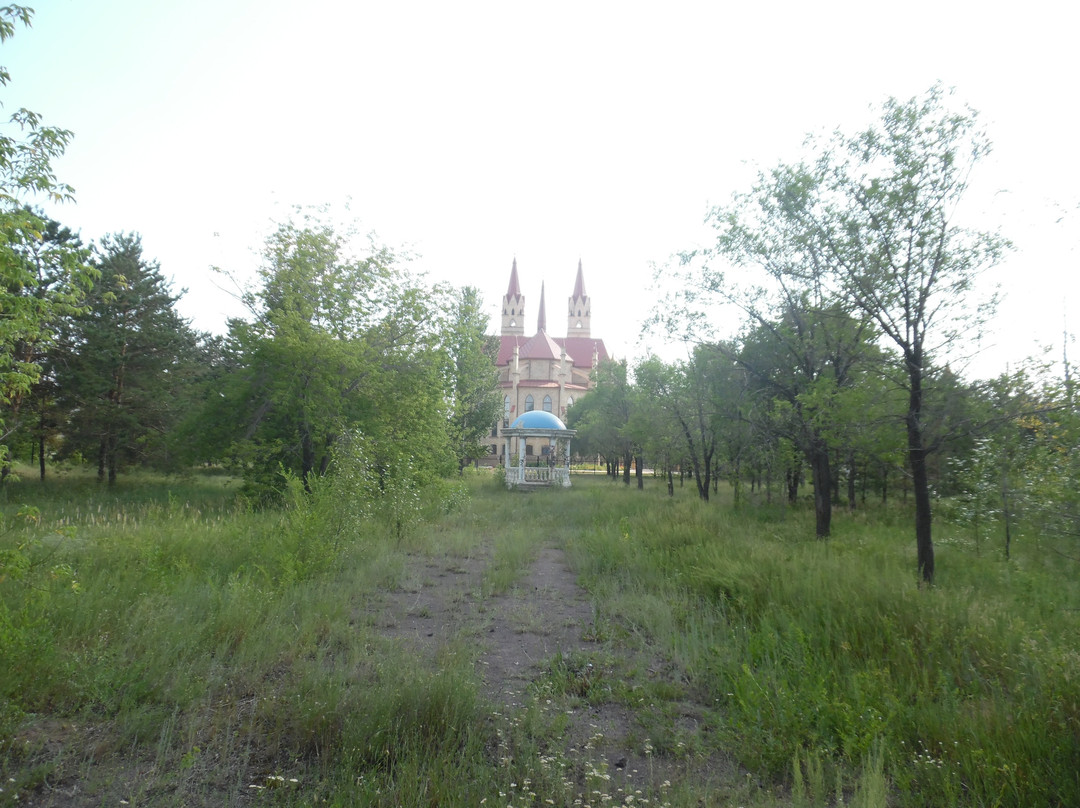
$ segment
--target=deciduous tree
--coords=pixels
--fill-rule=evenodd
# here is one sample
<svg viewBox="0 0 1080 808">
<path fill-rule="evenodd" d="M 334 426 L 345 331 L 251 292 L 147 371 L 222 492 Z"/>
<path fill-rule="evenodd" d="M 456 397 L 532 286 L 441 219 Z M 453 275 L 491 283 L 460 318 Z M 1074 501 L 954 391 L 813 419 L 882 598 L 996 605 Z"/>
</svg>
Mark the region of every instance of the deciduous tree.
<svg viewBox="0 0 1080 808">
<path fill-rule="evenodd" d="M 973 168 L 990 151 L 990 142 L 972 110 L 955 111 L 948 106 L 946 90 L 937 85 L 921 96 L 904 101 L 891 99 L 883 105 L 879 122 L 852 136 L 837 134 L 821 154 L 815 175 L 820 183 L 820 202 L 809 219 L 832 266 L 836 289 L 874 321 L 882 334 L 899 351 L 905 372 L 908 398 L 905 420 L 908 459 L 914 496 L 918 570 L 924 582 L 934 581 L 931 498 L 924 410 L 928 371 L 964 335 L 972 335 L 992 310 L 993 298 L 979 298 L 976 283 L 982 272 L 997 262 L 1008 244 L 1000 235 L 967 229 L 957 220 L 957 210 L 965 195 Z"/>
<path fill-rule="evenodd" d="M 45 125 L 40 114 L 20 108 L 10 115 L 8 131 L 0 133 L 0 314 L 0 419 L 0 452 L 6 452 L 4 440 L 14 425 L 11 417 L 18 409 L 22 400 L 40 376 L 39 358 L 52 339 L 59 319 L 78 310 L 82 297 L 94 274 L 88 269 L 78 246 L 67 242 L 54 242 L 46 265 L 35 263 L 31 253 L 43 251 L 42 240 L 48 224 L 26 206 L 38 202 L 71 200 L 73 189 L 57 180 L 52 163 L 63 154 L 73 134 L 66 129 Z M 0 43 L 9 39 L 20 25 L 30 26 L 34 10 L 17 4 L 0 7 Z M 0 86 L 6 86 L 12 77 L 0 66 Z"/>
<path fill-rule="evenodd" d="M 452 308 L 445 329 L 444 339 L 450 377 L 452 439 L 458 458 L 459 470 L 463 470 L 466 464 L 486 454 L 483 438 L 488 436 L 501 414 L 502 402 L 498 386 L 498 374 L 495 364 L 498 344 L 487 335 L 488 317 L 483 313 L 481 295 L 475 287 L 466 287 L 453 293 L 450 301 Z"/>
</svg>

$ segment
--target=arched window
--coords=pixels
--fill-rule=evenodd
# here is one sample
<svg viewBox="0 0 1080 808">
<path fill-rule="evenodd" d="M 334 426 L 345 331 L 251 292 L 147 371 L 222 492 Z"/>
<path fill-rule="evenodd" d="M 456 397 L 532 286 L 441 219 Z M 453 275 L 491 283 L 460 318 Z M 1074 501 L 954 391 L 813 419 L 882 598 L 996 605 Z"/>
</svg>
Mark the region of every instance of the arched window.
<svg viewBox="0 0 1080 808">
<path fill-rule="evenodd" d="M 525 403 L 525 407 L 524 411 L 527 412 L 533 411 L 534 407 L 534 397 L 530 394 L 526 396 Z"/>
<path fill-rule="evenodd" d="M 503 428 L 509 427 L 511 411 L 511 405 L 509 396 L 507 394 L 504 399 Z"/>
<path fill-rule="evenodd" d="M 552 400 L 550 395 L 545 395 L 543 401 L 543 410 L 547 412 L 552 412 Z"/>
<path fill-rule="evenodd" d="M 566 408 L 568 409 L 572 407 L 574 404 L 574 400 L 572 396 L 569 396 L 567 400 Z"/>
</svg>

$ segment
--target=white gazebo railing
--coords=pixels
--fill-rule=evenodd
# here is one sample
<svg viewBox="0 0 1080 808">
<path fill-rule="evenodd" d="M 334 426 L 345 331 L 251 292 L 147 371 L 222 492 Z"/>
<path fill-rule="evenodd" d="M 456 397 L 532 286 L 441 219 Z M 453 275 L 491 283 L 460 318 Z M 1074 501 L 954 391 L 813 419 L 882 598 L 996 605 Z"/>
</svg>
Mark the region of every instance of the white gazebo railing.
<svg viewBox="0 0 1080 808">
<path fill-rule="evenodd" d="M 528 484 L 562 485 L 569 488 L 569 469 L 565 467 L 542 466 L 538 467 L 524 466 L 515 467 L 514 471 L 520 471 L 518 482 Z"/>
<path fill-rule="evenodd" d="M 505 481 L 508 488 L 520 486 L 553 486 L 570 487 L 569 461 L 570 457 L 569 447 L 571 437 L 577 432 L 564 428 L 546 428 L 521 426 L 504 429 L 505 447 Z M 532 466 L 527 465 L 528 438 L 540 439 L 549 449 L 546 461 L 542 465 Z M 517 453 L 513 451 L 513 442 L 517 439 Z M 513 466 L 511 459 L 516 456 L 518 462 Z M 554 421 L 561 426 L 561 421 Z"/>
</svg>

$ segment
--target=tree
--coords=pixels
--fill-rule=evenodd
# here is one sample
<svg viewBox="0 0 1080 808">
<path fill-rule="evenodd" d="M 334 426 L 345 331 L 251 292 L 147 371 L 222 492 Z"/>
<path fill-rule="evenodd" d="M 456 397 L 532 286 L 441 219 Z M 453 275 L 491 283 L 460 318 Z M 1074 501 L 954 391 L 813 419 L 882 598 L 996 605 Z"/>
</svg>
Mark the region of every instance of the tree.
<svg viewBox="0 0 1080 808">
<path fill-rule="evenodd" d="M 851 137 L 836 134 L 832 147 L 822 153 L 817 167 L 822 197 L 807 223 L 816 227 L 822 251 L 833 267 L 837 291 L 855 304 L 899 351 L 905 372 L 908 398 L 906 415 L 907 453 L 914 497 L 918 569 L 924 582 L 933 583 L 934 572 L 930 483 L 927 460 L 934 447 L 928 444 L 924 422 L 925 384 L 931 364 L 964 334 L 974 332 L 992 309 L 992 299 L 977 305 L 975 283 L 981 273 L 999 260 L 1008 243 L 998 235 L 969 230 L 956 223 L 957 208 L 965 194 L 972 169 L 991 149 L 973 111 L 954 112 L 947 107 L 944 90 L 937 85 L 920 98 L 886 101 L 878 123 Z"/>
<path fill-rule="evenodd" d="M 674 413 L 663 398 L 663 391 L 671 386 L 671 379 L 674 369 L 655 356 L 649 356 L 638 363 L 634 370 L 637 403 L 631 415 L 632 428 L 645 453 L 666 473 L 669 497 L 674 495 L 673 471 L 685 455 L 686 447 L 680 427 Z"/>
<path fill-rule="evenodd" d="M 459 471 L 463 471 L 467 463 L 483 456 L 486 452 L 482 439 L 488 435 L 502 412 L 502 402 L 498 386 L 498 372 L 495 365 L 498 343 L 486 335 L 488 318 L 482 311 L 482 300 L 479 291 L 473 287 L 466 287 L 456 292 L 452 301 L 453 309 L 445 334 L 452 394 L 451 405 L 451 420 L 452 438 L 458 457 Z"/>
<path fill-rule="evenodd" d="M 61 403 L 67 414 L 65 452 L 96 458 L 99 479 L 114 484 L 120 470 L 134 463 L 168 464 L 166 435 L 178 419 L 178 387 L 183 377 L 179 371 L 194 355 L 195 335 L 175 310 L 176 299 L 156 262 L 144 259 L 141 238 L 134 234 L 107 235 L 96 247 L 93 264 L 100 277 L 87 300 L 86 310 L 71 318 L 62 329 L 57 358 L 57 381 Z"/>
<path fill-rule="evenodd" d="M 455 457 L 450 432 L 451 391 L 443 340 L 444 317 L 438 301 L 397 266 L 394 252 L 369 240 L 366 253 L 355 250 L 356 234 L 320 220 L 318 211 L 279 225 L 266 241 L 257 285 L 244 294 L 252 319 L 231 321 L 226 349 L 236 370 L 216 402 L 212 397 L 208 420 L 219 425 L 233 420 L 230 446 L 222 448 L 259 497 L 272 496 L 280 489 L 282 471 L 297 476 L 308 489 L 313 478 L 328 474 L 338 451 L 363 451 L 383 492 L 400 491 L 403 502 L 428 476 L 446 474 Z"/>
<path fill-rule="evenodd" d="M 13 347 L 11 359 L 30 371 L 36 377 L 24 394 L 16 394 L 7 400 L 6 435 L 21 429 L 23 443 L 28 442 L 31 461 L 37 455 L 40 478 L 44 479 L 46 471 L 47 442 L 59 433 L 61 421 L 57 408 L 56 357 L 56 336 L 64 319 L 83 311 L 80 305 L 86 290 L 77 278 L 85 266 L 88 253 L 77 234 L 53 220 L 39 216 L 40 230 L 25 240 L 11 245 L 15 255 L 24 262 L 22 295 L 33 299 L 38 306 L 38 327 L 27 332 Z"/>
<path fill-rule="evenodd" d="M 857 366 L 866 360 L 874 334 L 869 321 L 829 288 L 829 263 L 824 260 L 814 229 L 805 224 L 801 211 L 813 203 L 814 182 L 783 166 L 759 175 L 751 192 L 736 194 L 731 204 L 713 209 L 708 218 L 718 232 L 715 247 L 682 255 L 682 266 L 693 268 L 684 288 L 676 291 L 677 302 L 668 301 L 655 317 L 667 321 L 668 330 L 690 326 L 704 339 L 716 336 L 708 314 L 719 303 L 728 304 L 744 316 L 743 336 L 739 342 L 716 341 L 716 347 L 750 376 L 760 404 L 771 398 L 783 402 L 772 419 L 801 450 L 810 468 L 813 482 L 817 537 L 828 537 L 831 529 L 833 462 L 829 437 L 836 431 L 837 398 L 855 382 Z M 726 433 L 734 464 L 739 466 L 748 441 L 737 409 Z M 727 264 L 754 270 L 753 280 L 742 284 L 721 270 Z"/>
<path fill-rule="evenodd" d="M 643 384 L 651 397 L 658 399 L 673 417 L 683 441 L 685 456 L 689 459 L 700 500 L 708 501 L 714 472 L 714 459 L 723 423 L 721 412 L 727 391 L 723 389 L 731 380 L 732 363 L 713 345 L 698 345 L 689 360 L 672 366 L 655 364 L 643 366 Z"/>
<path fill-rule="evenodd" d="M 631 463 L 635 452 L 635 443 L 631 425 L 632 389 L 625 360 L 603 362 L 594 372 L 595 388 L 568 412 L 568 426 L 577 430 L 577 439 L 580 448 L 603 455 L 611 465 L 611 473 L 615 474 L 615 466 L 621 461 L 624 483 L 629 484 Z"/>
<path fill-rule="evenodd" d="M 947 108 L 944 89 L 935 85 L 923 97 L 885 102 L 878 122 L 851 137 L 837 131 L 824 145 L 812 140 L 813 161 L 776 167 L 751 195 L 766 201 L 748 249 L 736 243 L 741 251 L 769 256 L 803 274 L 794 276 L 861 319 L 872 321 L 879 334 L 899 352 L 907 401 L 904 418 L 908 461 L 914 495 L 918 571 L 927 584 L 933 581 L 934 572 L 928 456 L 937 448 L 928 440 L 925 419 L 926 386 L 935 362 L 945 360 L 962 335 L 974 333 L 993 307 L 992 300 L 974 301 L 977 277 L 996 262 L 1008 245 L 1000 236 L 966 229 L 956 222 L 957 209 L 966 192 L 971 171 L 991 147 L 972 110 L 955 112 Z M 685 292 L 685 299 L 693 303 L 699 290 Z"/>
<path fill-rule="evenodd" d="M 78 310 L 82 296 L 93 277 L 77 245 L 58 244 L 44 276 L 28 255 L 41 240 L 47 224 L 26 206 L 38 200 L 61 201 L 72 199 L 72 188 L 57 181 L 51 163 L 62 155 L 72 136 L 71 131 L 44 125 L 39 114 L 20 108 L 8 118 L 18 135 L 0 134 L 0 313 L 0 402 L 8 419 L 17 412 L 22 399 L 40 377 L 39 357 L 52 339 L 59 319 Z M 34 12 L 25 6 L 11 5 L 0 8 L 0 43 L 14 35 L 18 23 L 29 27 Z M 7 70 L 0 67 L 0 86 L 6 86 L 11 78 Z M 1 433 L 6 439 L 10 426 Z"/>
<path fill-rule="evenodd" d="M 844 399 L 854 388 L 859 365 L 875 355 L 870 346 L 871 329 L 839 306 L 828 306 L 823 299 L 810 306 L 805 293 L 785 303 L 778 320 L 769 321 L 759 317 L 754 327 L 744 338 L 734 358 L 752 378 L 759 393 L 783 403 L 773 423 L 786 426 L 781 432 L 798 446 L 810 467 L 814 491 L 816 535 L 820 538 L 829 537 L 831 529 L 831 493 L 833 478 L 833 451 L 843 426 Z M 792 305 L 793 300 L 800 300 L 804 305 Z"/>
</svg>

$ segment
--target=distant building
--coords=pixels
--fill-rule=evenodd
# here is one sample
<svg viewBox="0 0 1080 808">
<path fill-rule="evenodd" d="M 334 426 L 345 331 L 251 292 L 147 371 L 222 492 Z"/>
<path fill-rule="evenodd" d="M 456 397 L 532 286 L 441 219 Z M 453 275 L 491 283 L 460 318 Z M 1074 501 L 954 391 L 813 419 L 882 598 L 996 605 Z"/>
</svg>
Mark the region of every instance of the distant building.
<svg viewBox="0 0 1080 808">
<path fill-rule="evenodd" d="M 491 455 L 500 455 L 503 451 L 502 432 L 521 414 L 535 410 L 547 411 L 565 420 L 568 409 L 588 393 L 592 386 L 591 374 L 598 364 L 609 359 L 603 340 L 591 336 L 591 302 L 585 290 L 582 265 L 579 260 L 573 293 L 568 302 L 566 337 L 550 337 L 547 327 L 544 285 L 542 285 L 535 335 L 525 337 L 525 296 L 521 293 L 516 257 L 512 266 L 508 288 L 502 302 L 500 345 L 497 363 L 503 396 L 503 417 L 492 432 Z M 538 458 L 547 454 L 550 447 L 528 445 L 527 454 Z"/>
</svg>

